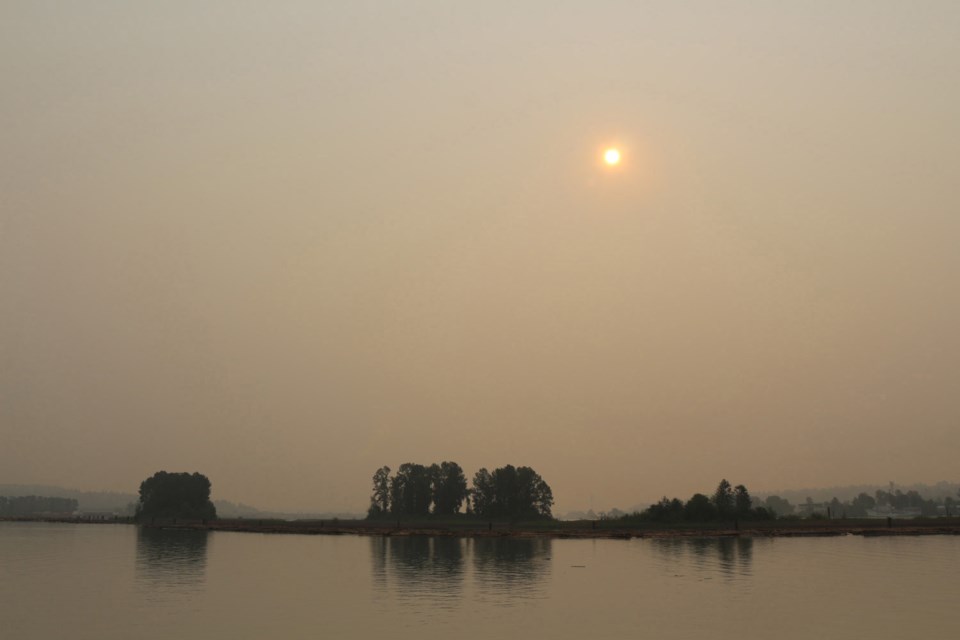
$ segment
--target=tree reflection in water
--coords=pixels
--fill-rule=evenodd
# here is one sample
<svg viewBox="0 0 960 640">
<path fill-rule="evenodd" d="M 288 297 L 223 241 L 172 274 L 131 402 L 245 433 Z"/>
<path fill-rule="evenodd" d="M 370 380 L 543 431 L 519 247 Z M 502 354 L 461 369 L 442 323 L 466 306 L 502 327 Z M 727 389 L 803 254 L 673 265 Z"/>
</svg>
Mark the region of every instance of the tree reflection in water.
<svg viewBox="0 0 960 640">
<path fill-rule="evenodd" d="M 170 530 L 138 527 L 136 550 L 136 575 L 138 582 L 152 586 L 185 588 L 196 587 L 203 584 L 205 577 L 209 532 L 192 530 Z"/>
<path fill-rule="evenodd" d="M 750 575 L 753 556 L 753 539 L 748 537 L 722 537 L 718 538 L 680 538 L 652 539 L 651 542 L 657 550 L 674 562 L 681 562 L 685 555 L 691 556 L 695 566 L 705 571 L 717 571 L 726 577 L 744 577 Z"/>
<path fill-rule="evenodd" d="M 551 538 L 505 538 L 476 538 L 470 540 L 470 551 L 472 555 L 476 587 L 481 596 L 490 596 L 501 601 L 503 605 L 513 604 L 522 599 L 541 597 L 544 593 L 545 583 L 551 568 L 552 542 Z"/>
<path fill-rule="evenodd" d="M 385 591 L 392 589 L 395 596 L 401 599 L 418 599 L 426 597 L 437 606 L 455 606 L 461 594 L 464 566 L 464 540 L 459 538 L 411 536 L 385 537 L 372 536 L 370 540 L 371 561 L 375 588 Z"/>
<path fill-rule="evenodd" d="M 369 543 L 374 587 L 382 594 L 407 602 L 431 602 L 432 606 L 455 607 L 464 594 L 465 576 L 469 575 L 470 589 L 483 599 L 494 599 L 509 604 L 519 598 L 537 597 L 550 570 L 551 539 L 428 537 L 413 536 L 382 537 L 372 536 Z M 465 558 L 469 558 L 472 571 L 468 574 Z"/>
</svg>

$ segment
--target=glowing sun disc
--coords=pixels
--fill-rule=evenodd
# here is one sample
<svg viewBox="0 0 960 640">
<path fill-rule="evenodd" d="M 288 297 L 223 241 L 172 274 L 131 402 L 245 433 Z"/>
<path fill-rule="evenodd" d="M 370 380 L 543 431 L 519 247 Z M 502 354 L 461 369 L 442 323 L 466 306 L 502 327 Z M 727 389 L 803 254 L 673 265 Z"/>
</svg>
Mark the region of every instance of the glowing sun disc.
<svg viewBox="0 0 960 640">
<path fill-rule="evenodd" d="M 620 151 L 614 148 L 610 148 L 605 151 L 603 156 L 605 164 L 612 166 L 619 164 L 621 157 Z"/>
</svg>

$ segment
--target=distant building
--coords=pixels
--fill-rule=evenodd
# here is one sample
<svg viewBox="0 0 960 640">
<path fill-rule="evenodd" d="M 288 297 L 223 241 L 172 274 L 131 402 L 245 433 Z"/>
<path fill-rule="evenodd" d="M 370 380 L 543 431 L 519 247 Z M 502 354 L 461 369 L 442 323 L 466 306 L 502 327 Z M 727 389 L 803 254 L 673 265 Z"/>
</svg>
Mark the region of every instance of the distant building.
<svg viewBox="0 0 960 640">
<path fill-rule="evenodd" d="M 881 519 L 890 518 L 903 519 L 921 517 L 921 509 L 917 507 L 894 508 L 889 505 L 879 505 L 874 508 L 867 510 L 867 517 Z"/>
</svg>

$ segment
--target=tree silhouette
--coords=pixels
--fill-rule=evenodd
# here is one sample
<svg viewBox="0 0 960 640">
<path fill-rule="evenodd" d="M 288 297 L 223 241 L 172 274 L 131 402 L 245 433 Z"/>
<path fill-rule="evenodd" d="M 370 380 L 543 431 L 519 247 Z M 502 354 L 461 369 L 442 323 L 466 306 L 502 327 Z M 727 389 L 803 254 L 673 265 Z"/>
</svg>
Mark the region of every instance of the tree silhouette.
<svg viewBox="0 0 960 640">
<path fill-rule="evenodd" d="M 749 517 L 752 506 L 752 500 L 747 488 L 741 484 L 735 487 L 733 492 L 734 498 L 734 508 L 737 518 L 744 518 Z"/>
<path fill-rule="evenodd" d="M 684 509 L 684 518 L 689 521 L 696 522 L 707 522 L 716 519 L 717 515 L 717 510 L 710 498 L 704 494 L 696 493 L 686 503 Z"/>
<path fill-rule="evenodd" d="M 553 496 L 551 488 L 532 468 L 507 465 L 491 473 L 482 467 L 473 477 L 473 488 L 468 490 L 466 477 L 460 465 L 450 460 L 428 466 L 412 463 L 403 463 L 391 478 L 390 468 L 385 466 L 377 470 L 372 477 L 372 491 L 368 517 L 375 518 L 390 514 L 394 516 L 451 516 L 460 512 L 465 502 L 467 513 L 487 518 L 529 518 L 552 517 Z"/>
<path fill-rule="evenodd" d="M 450 515 L 458 513 L 467 497 L 467 481 L 461 466 L 455 462 L 444 461 L 439 465 L 431 465 L 433 500 L 433 513 L 440 515 Z"/>
<path fill-rule="evenodd" d="M 495 498 L 495 493 L 492 476 L 486 468 L 480 468 L 473 477 L 473 488 L 470 494 L 473 510 L 476 515 L 483 516 L 490 513 L 490 510 Z"/>
<path fill-rule="evenodd" d="M 432 501 L 432 475 L 430 469 L 421 464 L 409 463 L 404 463 L 398 469 L 391 482 L 391 505 L 392 513 L 399 515 L 415 515 L 420 516 L 429 514 Z"/>
<path fill-rule="evenodd" d="M 152 518 L 216 519 L 216 510 L 210 499 L 211 483 L 207 477 L 197 472 L 191 474 L 186 472 L 174 473 L 159 471 L 141 483 L 139 491 L 139 499 L 136 509 L 136 518 L 141 521 Z"/>
<path fill-rule="evenodd" d="M 722 479 L 714 493 L 712 498 L 712 502 L 716 509 L 718 515 L 721 519 L 725 519 L 731 515 L 735 506 L 735 501 L 733 491 L 731 485 L 726 479 Z"/>
<path fill-rule="evenodd" d="M 383 466 L 376 471 L 372 479 L 373 486 L 371 498 L 371 504 L 368 512 L 368 516 L 375 517 L 389 513 L 390 509 L 390 468 L 387 466 Z"/>
<path fill-rule="evenodd" d="M 474 510 L 477 515 L 484 517 L 536 518 L 543 517 L 552 517 L 553 494 L 549 485 L 530 467 L 517 467 L 506 465 L 489 473 L 485 468 L 478 471 L 474 478 Z"/>
</svg>

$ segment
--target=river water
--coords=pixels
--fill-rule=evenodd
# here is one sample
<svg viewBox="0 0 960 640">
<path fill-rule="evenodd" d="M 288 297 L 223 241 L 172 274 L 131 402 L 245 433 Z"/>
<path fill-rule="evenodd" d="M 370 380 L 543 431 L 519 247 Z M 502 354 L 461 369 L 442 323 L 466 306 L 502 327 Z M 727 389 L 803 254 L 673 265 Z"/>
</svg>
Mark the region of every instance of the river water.
<svg viewBox="0 0 960 640">
<path fill-rule="evenodd" d="M 242 533 L 140 530 L 132 526 L 0 522 L 0 637 L 12 639 L 211 639 L 385 638 L 403 640 L 428 637 L 581 639 L 684 638 L 953 639 L 960 638 L 960 536 L 862 538 L 614 540 L 481 539 L 274 535 Z"/>
</svg>

